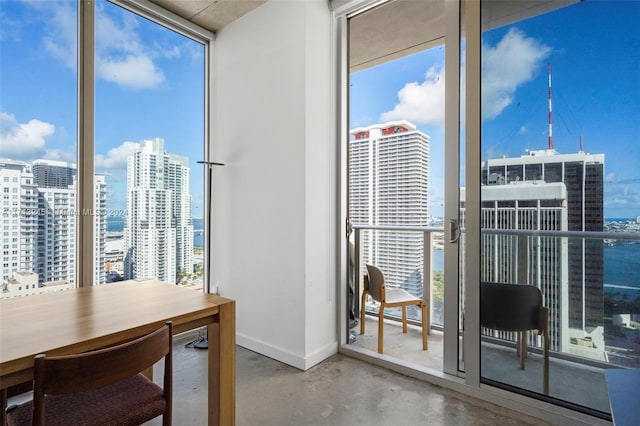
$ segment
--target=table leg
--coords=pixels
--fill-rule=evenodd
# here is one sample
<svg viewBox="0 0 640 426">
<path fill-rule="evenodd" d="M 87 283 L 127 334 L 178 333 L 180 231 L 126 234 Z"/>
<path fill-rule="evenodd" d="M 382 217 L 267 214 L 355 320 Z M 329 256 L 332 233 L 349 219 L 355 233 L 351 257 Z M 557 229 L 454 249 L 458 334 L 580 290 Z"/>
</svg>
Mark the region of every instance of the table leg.
<svg viewBox="0 0 640 426">
<path fill-rule="evenodd" d="M 209 399 L 208 410 L 208 425 L 235 425 L 235 377 L 236 373 L 235 358 L 235 301 L 230 301 L 219 305 L 218 321 L 208 325 L 208 341 L 209 345 L 208 356 L 208 395 Z"/>
</svg>

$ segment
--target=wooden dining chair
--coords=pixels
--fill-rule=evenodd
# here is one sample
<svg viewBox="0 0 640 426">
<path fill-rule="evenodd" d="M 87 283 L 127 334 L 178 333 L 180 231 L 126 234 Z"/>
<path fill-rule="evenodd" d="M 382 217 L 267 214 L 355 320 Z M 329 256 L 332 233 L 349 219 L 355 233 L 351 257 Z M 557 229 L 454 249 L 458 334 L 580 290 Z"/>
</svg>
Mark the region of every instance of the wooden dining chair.
<svg viewBox="0 0 640 426">
<path fill-rule="evenodd" d="M 168 322 L 161 328 L 144 336 L 120 345 L 75 355 L 49 357 L 44 354 L 36 355 L 34 366 L 34 387 L 33 400 L 20 405 L 7 414 L 8 425 L 66 426 L 71 425 L 139 425 L 161 415 L 165 426 L 171 425 L 172 407 L 172 323 Z M 164 357 L 164 380 L 162 388 L 142 374 Z"/>
<path fill-rule="evenodd" d="M 27 381 L 19 384 L 0 389 L 0 407 L 2 411 L 0 413 L 0 426 L 7 426 L 7 410 L 12 410 L 15 406 L 8 406 L 9 399 L 32 391 L 33 389 L 33 381 Z M 28 398 L 31 395 L 27 395 Z M 27 399 L 26 397 L 21 399 Z"/>
<path fill-rule="evenodd" d="M 366 265 L 367 273 L 364 278 L 364 289 L 361 302 L 360 310 L 361 314 L 360 323 L 360 334 L 364 334 L 365 330 L 365 304 L 367 295 L 371 296 L 374 300 L 380 303 L 378 318 L 378 353 L 383 353 L 383 336 L 384 310 L 388 307 L 402 307 L 402 329 L 403 333 L 407 333 L 407 316 L 406 307 L 414 305 L 420 307 L 422 320 L 422 336 L 423 350 L 428 350 L 427 329 L 427 310 L 426 302 L 422 299 L 412 295 L 403 289 L 395 288 L 387 288 L 383 272 L 378 268 L 372 265 Z"/>
</svg>

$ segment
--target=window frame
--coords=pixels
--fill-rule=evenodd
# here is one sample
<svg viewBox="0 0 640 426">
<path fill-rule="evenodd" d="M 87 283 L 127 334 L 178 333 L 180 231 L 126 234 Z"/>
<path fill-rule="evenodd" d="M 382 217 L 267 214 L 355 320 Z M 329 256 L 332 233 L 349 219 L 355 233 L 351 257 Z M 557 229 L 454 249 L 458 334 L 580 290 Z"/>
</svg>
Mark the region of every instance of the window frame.
<svg viewBox="0 0 640 426">
<path fill-rule="evenodd" d="M 77 120 L 78 130 L 77 171 L 78 175 L 77 200 L 78 211 L 92 211 L 94 204 L 94 154 L 95 142 L 94 138 L 95 74 L 94 66 L 95 54 L 95 4 L 97 0 L 78 0 L 78 95 L 77 104 L 78 115 Z M 212 149 L 212 127 L 213 117 L 211 104 L 213 81 L 213 47 L 215 34 L 159 6 L 144 0 L 104 0 L 116 5 L 203 45 L 205 50 L 204 69 L 205 88 L 203 109 L 204 117 L 204 160 L 209 162 Z M 77 255 L 76 283 L 78 287 L 95 285 L 94 281 L 94 225 L 93 216 L 82 215 L 78 218 L 76 239 Z M 210 214 L 212 191 L 203 172 L 203 201 L 204 217 L 210 218 Z M 210 219 L 204 222 L 204 259 L 210 258 L 209 246 L 211 227 Z M 204 282 L 208 284 L 211 266 L 209 262 L 204 262 Z M 210 292 L 208 286 L 203 290 Z"/>
</svg>

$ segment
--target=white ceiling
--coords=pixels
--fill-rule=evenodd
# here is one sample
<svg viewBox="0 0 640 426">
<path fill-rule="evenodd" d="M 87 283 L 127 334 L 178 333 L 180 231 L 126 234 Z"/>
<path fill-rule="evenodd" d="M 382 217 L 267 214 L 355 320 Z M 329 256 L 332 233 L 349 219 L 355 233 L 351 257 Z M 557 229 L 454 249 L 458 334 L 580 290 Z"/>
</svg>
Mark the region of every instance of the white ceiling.
<svg viewBox="0 0 640 426">
<path fill-rule="evenodd" d="M 444 44 L 445 31 L 444 18 L 444 10 L 445 0 L 392 0 L 351 18 L 349 29 L 349 43 L 350 71 L 357 71 L 408 55 Z M 482 28 L 486 30 L 509 24 L 575 3 L 580 0 L 492 0 L 482 2 Z"/>
<path fill-rule="evenodd" d="M 351 18 L 349 29 L 349 49 L 350 71 L 357 71 L 411 54 L 444 44 L 444 8 L 445 0 L 392 0 Z M 265 3 L 268 0 L 149 0 L 152 2 L 210 31 L 215 32 Z M 492 0 L 483 2 L 482 16 L 484 29 L 493 28 L 511 23 L 580 1 L 581 0 Z"/>
<path fill-rule="evenodd" d="M 226 25 L 232 22 L 266 2 L 266 0 L 149 0 L 152 2 L 212 32 L 216 32 Z"/>
</svg>

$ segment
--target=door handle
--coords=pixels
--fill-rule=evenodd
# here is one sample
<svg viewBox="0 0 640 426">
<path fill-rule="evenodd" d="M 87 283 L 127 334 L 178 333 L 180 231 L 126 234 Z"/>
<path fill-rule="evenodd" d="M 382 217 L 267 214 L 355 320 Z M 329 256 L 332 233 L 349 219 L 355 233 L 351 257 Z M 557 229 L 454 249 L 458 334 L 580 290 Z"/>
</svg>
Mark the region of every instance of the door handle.
<svg viewBox="0 0 640 426">
<path fill-rule="evenodd" d="M 459 240 L 460 236 L 460 229 L 458 225 L 458 221 L 454 219 L 450 219 L 448 220 L 449 230 L 449 242 L 451 243 L 455 243 Z"/>
</svg>

